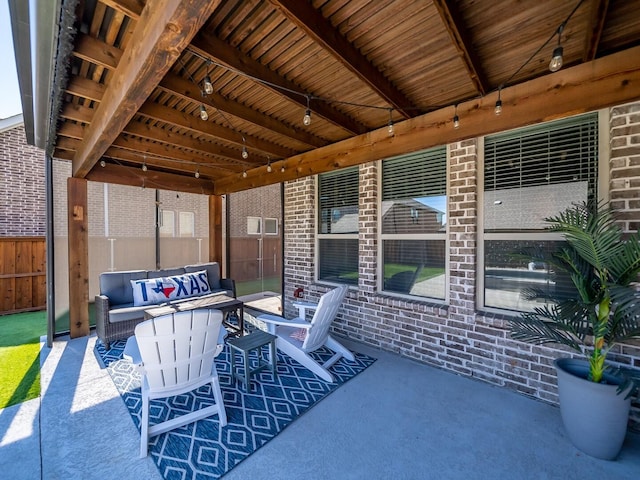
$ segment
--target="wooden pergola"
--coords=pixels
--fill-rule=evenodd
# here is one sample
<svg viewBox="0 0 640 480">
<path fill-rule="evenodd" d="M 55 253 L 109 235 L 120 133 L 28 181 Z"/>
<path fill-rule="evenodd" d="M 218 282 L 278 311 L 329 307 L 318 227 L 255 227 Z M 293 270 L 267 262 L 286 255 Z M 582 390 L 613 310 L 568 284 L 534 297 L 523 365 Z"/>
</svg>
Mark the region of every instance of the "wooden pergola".
<svg viewBox="0 0 640 480">
<path fill-rule="evenodd" d="M 221 258 L 221 195 L 281 182 L 565 116 L 640 99 L 640 0 L 543 0 L 531 1 L 419 0 L 41 0 L 36 21 L 22 0 L 10 0 L 28 141 L 73 164 L 69 185 L 70 305 L 72 336 L 88 333 L 88 263 L 86 213 L 86 180 L 210 194 L 210 251 L 213 260 Z M 564 66 L 554 73 L 548 69 L 553 50 L 561 45 Z M 500 116 L 493 112 L 498 99 L 503 107 Z M 45 71 L 31 84 L 32 72 Z M 30 52 L 38 52 L 33 65 Z"/>
</svg>

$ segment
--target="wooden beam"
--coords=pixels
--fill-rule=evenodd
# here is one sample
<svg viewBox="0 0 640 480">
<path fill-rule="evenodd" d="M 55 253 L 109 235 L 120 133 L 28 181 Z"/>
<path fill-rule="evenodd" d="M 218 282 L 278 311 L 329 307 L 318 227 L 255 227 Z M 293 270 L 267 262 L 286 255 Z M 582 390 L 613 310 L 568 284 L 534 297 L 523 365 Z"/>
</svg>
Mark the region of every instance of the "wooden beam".
<svg viewBox="0 0 640 480">
<path fill-rule="evenodd" d="M 212 195 L 209 198 L 209 262 L 218 262 L 222 267 L 223 263 L 223 259 L 222 220 L 222 196 Z"/>
<path fill-rule="evenodd" d="M 143 0 L 100 0 L 102 3 L 118 12 L 130 17 L 135 20 L 138 20 L 143 11 L 144 5 Z"/>
<path fill-rule="evenodd" d="M 485 95 L 490 89 L 489 85 L 483 70 L 472 41 L 456 5 L 452 0 L 434 0 L 433 3 L 441 17 L 445 27 L 457 50 L 475 88 L 481 95 Z"/>
<path fill-rule="evenodd" d="M 196 152 L 196 156 L 206 163 L 216 162 L 220 162 L 219 158 L 205 157 L 200 157 L 203 155 L 209 156 L 214 155 L 226 159 L 227 163 L 231 163 L 236 165 L 253 166 L 267 162 L 268 158 L 260 156 L 252 155 L 249 161 L 242 158 L 240 151 L 216 144 L 197 138 L 180 134 L 155 126 L 134 121 L 132 121 L 125 128 L 123 133 L 135 136 L 181 149 L 187 149 Z"/>
<path fill-rule="evenodd" d="M 316 43 L 322 48 L 326 50 L 346 68 L 354 74 L 406 118 L 410 118 L 421 112 L 412 111 L 412 102 L 387 79 L 357 48 L 338 32 L 336 28 L 317 10 L 308 2 L 297 0 L 270 0 L 283 14 Z"/>
<path fill-rule="evenodd" d="M 100 40 L 85 34 L 79 34 L 76 39 L 76 43 L 75 48 L 72 54 L 81 59 L 110 70 L 115 70 L 119 63 L 123 53 L 121 50 Z"/>
<path fill-rule="evenodd" d="M 272 70 L 242 53 L 239 49 L 228 44 L 214 35 L 204 32 L 200 32 L 194 38 L 190 47 L 199 54 L 207 58 L 214 59 L 234 69 L 253 77 L 258 78 L 267 83 L 260 84 L 279 95 L 287 98 L 301 107 L 306 108 L 306 97 L 292 92 L 303 92 L 302 88 L 294 83 L 282 77 Z M 323 102 L 315 102 L 313 106 L 313 113 L 352 134 L 361 134 L 367 132 L 367 127 L 345 114 Z"/>
<path fill-rule="evenodd" d="M 598 49 L 608 10 L 609 4 L 609 0 L 590 0 L 590 13 L 588 17 L 588 22 L 585 29 L 586 34 L 582 61 L 587 62 L 594 60 L 597 54 Z"/>
<path fill-rule="evenodd" d="M 71 79 L 66 89 L 67 92 L 75 96 L 98 102 L 102 100 L 105 90 L 105 85 L 98 83 L 86 78 L 76 76 Z"/>
<path fill-rule="evenodd" d="M 267 175 L 263 167 L 247 171 L 246 178 L 239 174 L 215 181 L 215 193 L 221 195 L 286 181 L 420 150 L 528 125 L 617 105 L 640 99 L 640 46 L 630 49 L 534 79 L 502 90 L 503 113 L 497 117 L 494 113 L 495 96 L 491 95 L 459 104 L 457 110 L 460 120 L 460 128 L 454 129 L 452 124 L 453 107 L 449 107 L 398 123 L 393 138 L 383 128 L 296 156 L 277 164 L 285 167 L 285 172 L 277 170 Z"/>
<path fill-rule="evenodd" d="M 198 135 L 203 135 L 211 137 L 217 140 L 222 140 L 236 145 L 242 147 L 244 144 L 242 140 L 243 136 L 241 133 L 228 129 L 212 122 L 202 120 L 198 117 L 150 101 L 146 101 L 139 109 L 137 113 L 149 118 L 183 128 L 191 130 Z M 257 150 L 264 153 L 273 155 L 277 158 L 282 157 L 287 157 L 297 153 L 295 150 L 270 143 L 254 136 L 245 135 L 246 145 L 250 155 Z"/>
<path fill-rule="evenodd" d="M 75 338 L 89 335 L 88 299 L 89 295 L 89 267 L 88 244 L 88 221 L 87 184 L 86 180 L 69 177 L 67 181 L 68 211 L 68 254 L 69 276 L 69 317 L 70 337 Z"/>
<path fill-rule="evenodd" d="M 148 0 L 130 40 L 129 44 L 109 82 L 103 100 L 100 104 L 92 122 L 87 129 L 83 142 L 73 161 L 73 176 L 82 178 L 87 174 L 147 98 L 221 1 L 197 0 Z"/>
<path fill-rule="evenodd" d="M 160 189 L 173 191 L 212 195 L 213 193 L 213 184 L 210 180 L 198 179 L 192 176 L 187 176 L 149 170 L 143 173 L 139 168 L 111 164 L 107 164 L 104 168 L 101 167 L 95 168 L 87 174 L 86 179 L 91 181 L 148 188 Z"/>
<path fill-rule="evenodd" d="M 204 103 L 221 111 L 226 112 L 248 122 L 258 125 L 286 137 L 314 147 L 325 146 L 328 142 L 295 126 L 286 124 L 279 120 L 252 109 L 240 103 L 228 99 L 218 93 L 214 92 L 203 97 L 198 86 L 191 81 L 169 72 L 161 82 L 159 87 L 169 93 L 196 103 Z"/>
</svg>

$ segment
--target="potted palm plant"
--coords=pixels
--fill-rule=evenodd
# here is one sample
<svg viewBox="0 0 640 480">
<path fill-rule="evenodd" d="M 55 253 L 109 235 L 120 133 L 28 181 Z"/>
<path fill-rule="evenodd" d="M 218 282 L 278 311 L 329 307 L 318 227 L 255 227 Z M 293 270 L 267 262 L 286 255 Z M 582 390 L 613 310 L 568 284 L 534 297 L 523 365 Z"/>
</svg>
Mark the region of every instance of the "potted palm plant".
<svg viewBox="0 0 640 480">
<path fill-rule="evenodd" d="M 606 361 L 608 353 L 618 343 L 640 338 L 640 295 L 636 287 L 640 270 L 640 232 L 625 238 L 609 206 L 590 202 L 571 207 L 556 216 L 545 219 L 549 224 L 549 230 L 563 234 L 565 242 L 559 250 L 547 255 L 534 255 L 534 260 L 546 262 L 553 274 L 568 276 L 575 289 L 574 294 L 561 298 L 558 291 L 551 294 L 531 291 L 528 296 L 534 298 L 546 297 L 551 302 L 510 321 L 512 338 L 538 344 L 554 343 L 566 345 L 580 353 L 583 358 L 563 358 L 555 361 L 561 414 L 565 428 L 574 445 L 589 455 L 604 459 L 614 459 L 620 451 L 626 434 L 631 397 L 640 385 L 640 376 L 631 369 L 613 366 Z"/>
</svg>

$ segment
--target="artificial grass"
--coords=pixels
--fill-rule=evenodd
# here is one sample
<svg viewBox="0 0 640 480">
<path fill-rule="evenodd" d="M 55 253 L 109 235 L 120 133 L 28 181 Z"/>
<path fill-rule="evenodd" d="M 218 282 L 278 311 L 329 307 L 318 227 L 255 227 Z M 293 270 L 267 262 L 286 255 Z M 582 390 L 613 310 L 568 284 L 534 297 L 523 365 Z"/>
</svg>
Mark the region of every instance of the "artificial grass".
<svg viewBox="0 0 640 480">
<path fill-rule="evenodd" d="M 17 404 L 33 398 L 37 398 L 40 394 L 40 337 L 46 333 L 46 311 L 40 311 L 0 316 L 0 409 Z"/>
</svg>

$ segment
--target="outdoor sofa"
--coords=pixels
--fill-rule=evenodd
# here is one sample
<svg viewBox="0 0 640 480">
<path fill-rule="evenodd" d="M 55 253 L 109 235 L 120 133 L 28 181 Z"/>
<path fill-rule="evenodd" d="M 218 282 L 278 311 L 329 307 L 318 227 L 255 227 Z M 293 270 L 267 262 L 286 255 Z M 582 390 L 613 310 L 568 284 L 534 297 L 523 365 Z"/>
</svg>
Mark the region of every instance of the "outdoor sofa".
<svg viewBox="0 0 640 480">
<path fill-rule="evenodd" d="M 141 270 L 106 272 L 99 274 L 100 294 L 95 296 L 96 334 L 108 350 L 113 340 L 125 339 L 134 334 L 135 326 L 144 320 L 144 311 L 158 306 L 167 305 L 195 298 L 224 294 L 236 298 L 235 283 L 232 279 L 220 279 L 220 268 L 218 262 L 154 271 Z"/>
</svg>

